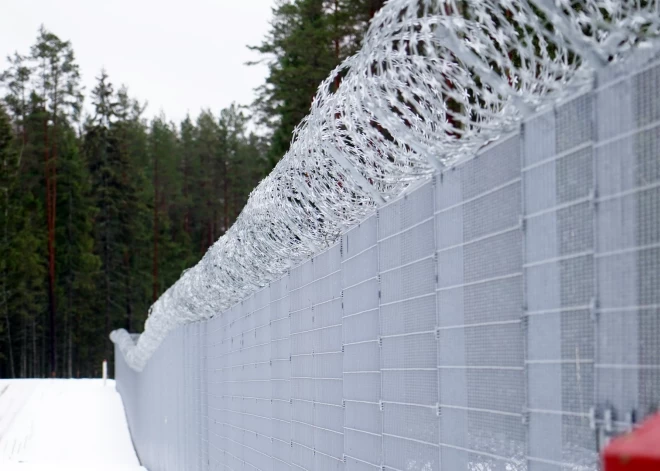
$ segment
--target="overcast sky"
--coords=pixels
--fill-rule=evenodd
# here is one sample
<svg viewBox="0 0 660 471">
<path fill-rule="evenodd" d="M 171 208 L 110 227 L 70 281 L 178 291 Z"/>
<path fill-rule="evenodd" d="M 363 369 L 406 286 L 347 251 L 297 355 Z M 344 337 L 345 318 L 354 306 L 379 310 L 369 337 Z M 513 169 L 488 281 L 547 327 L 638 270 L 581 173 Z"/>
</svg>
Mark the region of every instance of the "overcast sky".
<svg viewBox="0 0 660 471">
<path fill-rule="evenodd" d="M 248 50 L 246 45 L 258 45 L 268 30 L 273 0 L 0 0 L 0 70 L 6 67 L 5 57 L 15 51 L 27 54 L 36 37 L 39 26 L 43 24 L 62 39 L 71 41 L 81 70 L 82 82 L 88 95 L 101 68 L 105 68 L 115 86 L 126 83 L 132 96 L 148 103 L 147 116 L 153 116 L 163 110 L 169 119 L 180 120 L 189 112 L 195 116 L 201 108 L 210 107 L 215 113 L 235 101 L 241 104 L 252 103 L 255 88 L 263 82 L 267 69 L 263 66 L 245 66 L 246 61 L 258 59 L 258 55 Z M 89 100 L 86 96 L 86 108 L 89 109 Z"/>
</svg>

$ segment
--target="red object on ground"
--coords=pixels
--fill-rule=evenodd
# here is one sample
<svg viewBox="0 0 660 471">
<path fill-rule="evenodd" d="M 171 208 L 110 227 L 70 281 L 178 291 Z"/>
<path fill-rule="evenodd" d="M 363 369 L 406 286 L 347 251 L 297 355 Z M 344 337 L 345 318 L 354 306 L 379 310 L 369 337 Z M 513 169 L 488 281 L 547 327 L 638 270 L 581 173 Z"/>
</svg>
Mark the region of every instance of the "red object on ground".
<svg viewBox="0 0 660 471">
<path fill-rule="evenodd" d="M 660 414 L 656 414 L 647 420 L 638 428 L 629 434 L 615 438 L 608 444 L 603 453 L 604 471 L 660 471 Z"/>
</svg>

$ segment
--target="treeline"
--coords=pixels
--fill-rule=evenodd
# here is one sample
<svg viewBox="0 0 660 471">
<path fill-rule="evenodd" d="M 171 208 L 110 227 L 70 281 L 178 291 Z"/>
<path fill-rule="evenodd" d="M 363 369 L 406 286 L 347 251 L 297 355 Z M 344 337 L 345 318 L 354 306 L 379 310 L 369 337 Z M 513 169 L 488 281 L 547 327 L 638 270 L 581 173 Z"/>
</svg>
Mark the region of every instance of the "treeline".
<svg viewBox="0 0 660 471">
<path fill-rule="evenodd" d="M 291 0 L 277 3 L 270 32 L 261 45 L 254 47 L 269 64 L 268 76 L 249 112 L 236 104 L 217 113 L 208 110 L 175 124 L 162 115 L 147 121 L 144 115 L 146 105 L 130 95 L 126 86 L 116 87 L 104 71 L 99 72 L 94 89 L 84 93 L 72 45 L 42 27 L 31 50 L 9 56 L 9 67 L 0 73 L 0 184 L 0 377 L 99 376 L 101 360 L 113 358 L 108 332 L 119 327 L 141 332 L 151 304 L 234 223 L 252 190 L 288 149 L 293 129 L 307 113 L 318 85 L 339 62 L 357 49 L 370 17 L 380 8 L 384 0 Z M 249 118 L 260 123 L 267 132 L 258 135 L 250 131 Z"/>
<path fill-rule="evenodd" d="M 0 113 L 0 228 L 0 302 L 2 318 L 2 375 L 26 377 L 50 375 L 89 376 L 97 371 L 102 358 L 110 358 L 109 330 L 119 327 L 140 331 L 151 303 L 189 267 L 197 262 L 209 247 L 235 220 L 253 188 L 265 172 L 264 159 L 266 144 L 263 139 L 246 131 L 247 116 L 235 105 L 215 115 L 209 111 L 175 125 L 160 116 L 148 122 L 142 117 L 144 107 L 123 88 L 116 89 L 103 71 L 90 95 L 92 115 L 80 120 L 82 98 L 79 73 L 71 45 L 43 29 L 28 55 L 15 54 L 1 77 L 7 92 Z"/>
</svg>

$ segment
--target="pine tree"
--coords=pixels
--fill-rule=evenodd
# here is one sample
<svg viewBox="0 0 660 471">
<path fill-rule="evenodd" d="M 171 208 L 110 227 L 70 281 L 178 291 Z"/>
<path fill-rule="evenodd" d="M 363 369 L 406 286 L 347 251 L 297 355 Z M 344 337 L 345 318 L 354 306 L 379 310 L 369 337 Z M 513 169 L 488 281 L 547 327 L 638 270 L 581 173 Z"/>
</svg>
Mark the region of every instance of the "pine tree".
<svg viewBox="0 0 660 471">
<path fill-rule="evenodd" d="M 94 252 L 93 225 L 97 212 L 90 194 L 90 180 L 86 163 L 78 149 L 78 142 L 72 129 L 68 128 L 64 132 L 61 142 L 58 182 L 58 210 L 59 218 L 57 240 L 59 249 L 57 255 L 58 278 L 60 287 L 59 294 L 64 300 L 58 307 L 58 316 L 62 324 L 62 333 L 59 350 L 62 354 L 61 369 L 68 377 L 74 377 L 74 361 L 80 356 L 73 342 L 84 334 L 81 327 L 95 313 L 94 304 L 89 301 L 95 297 L 96 286 L 95 279 L 100 267 L 99 257 Z"/>
<path fill-rule="evenodd" d="M 62 40 L 42 26 L 36 43 L 31 50 L 31 55 L 36 64 L 35 70 L 39 83 L 39 92 L 43 105 L 43 148 L 45 167 L 46 205 L 48 253 L 49 337 L 49 370 L 52 376 L 57 376 L 56 281 L 56 251 L 57 171 L 59 142 L 61 138 L 60 128 L 66 125 L 69 119 L 77 119 L 80 111 L 82 100 L 79 83 L 80 79 L 78 66 L 75 62 L 73 50 L 70 43 Z"/>
<path fill-rule="evenodd" d="M 4 107 L 0 105 L 0 229 L 0 304 L 2 319 L 0 326 L 0 332 L 6 335 L 5 339 L 7 347 L 8 357 L 4 358 L 0 352 L 0 360 L 9 364 L 8 371 L 12 378 L 16 377 L 13 341 L 11 331 L 11 323 L 9 305 L 9 288 L 10 279 L 8 265 L 10 254 L 9 235 L 10 213 L 13 209 L 10 205 L 10 191 L 16 179 L 19 162 L 15 155 L 12 143 L 13 139 L 10 121 Z"/>
<path fill-rule="evenodd" d="M 192 192 L 192 183 L 196 178 L 198 174 L 195 170 L 198 170 L 195 165 L 195 151 L 196 129 L 188 115 L 180 125 L 180 150 L 181 154 L 180 161 L 180 172 L 182 176 L 183 231 L 187 234 L 190 240 L 192 240 L 192 213 L 193 209 Z"/>
<path fill-rule="evenodd" d="M 200 258 L 219 236 L 217 228 L 217 222 L 218 218 L 217 207 L 214 203 L 215 193 L 214 184 L 217 180 L 217 167 L 216 163 L 219 159 L 219 126 L 211 111 L 203 111 L 197 119 L 197 138 L 196 153 L 201 171 L 199 176 L 198 187 L 194 200 L 199 220 L 199 253 Z"/>
<path fill-rule="evenodd" d="M 135 164 L 140 161 L 135 155 L 145 152 L 144 128 L 139 119 L 141 111 L 139 104 L 129 98 L 125 87 L 116 93 L 106 73 L 102 71 L 92 95 L 95 114 L 85 127 L 85 147 L 92 183 L 92 192 L 97 210 L 94 239 L 95 251 L 101 261 L 101 268 L 97 282 L 98 293 L 102 293 L 99 311 L 103 313 L 102 333 L 121 327 L 133 328 L 136 303 L 145 312 L 148 305 L 144 303 L 140 288 L 148 275 L 139 266 L 139 258 L 147 256 L 145 248 L 148 244 L 144 233 L 147 208 L 142 199 L 145 180 Z M 111 346 L 110 341 L 104 341 L 102 351 L 96 352 L 98 360 L 110 358 Z"/>
<path fill-rule="evenodd" d="M 6 373 L 12 376 L 37 376 L 42 374 L 41 354 L 37 347 L 39 339 L 46 291 L 44 284 L 46 271 L 44 261 L 46 253 L 44 233 L 41 223 L 43 215 L 42 200 L 35 191 L 42 182 L 35 174 L 41 175 L 41 166 L 34 161 L 30 146 L 13 137 L 6 113 L 0 108 L 0 227 L 0 311 L 3 315 L 1 324 L 6 331 Z M 25 121 L 27 130 L 31 121 L 29 109 Z"/>
<path fill-rule="evenodd" d="M 27 141 L 26 119 L 30 94 L 30 88 L 31 69 L 28 64 L 26 58 L 16 52 L 13 56 L 6 57 L 10 67 L 0 75 L 0 83 L 4 83 L 8 91 L 4 100 L 10 112 L 13 116 L 13 121 L 17 129 L 16 130 L 21 136 L 21 142 L 24 146 Z"/>
<path fill-rule="evenodd" d="M 246 136 L 247 117 L 238 105 L 233 104 L 228 108 L 221 110 L 219 124 L 223 156 L 222 163 L 223 177 L 224 211 L 223 216 L 224 222 L 223 233 L 229 229 L 246 203 L 250 193 L 264 174 L 264 162 L 261 158 L 260 152 L 266 149 L 259 146 L 259 141 L 256 135 Z"/>
<path fill-rule="evenodd" d="M 155 301 L 163 291 L 179 278 L 182 270 L 187 268 L 181 259 L 182 255 L 176 236 L 177 230 L 181 228 L 181 224 L 176 224 L 173 220 L 180 202 L 180 180 L 177 172 L 179 151 L 176 132 L 171 124 L 167 122 L 164 116 L 160 116 L 152 121 L 149 136 L 148 147 L 151 163 L 149 170 L 151 175 L 153 194 L 152 206 L 153 214 L 153 226 L 152 300 Z"/>
<path fill-rule="evenodd" d="M 101 272 L 99 276 L 98 298 L 102 300 L 99 311 L 103 313 L 103 324 L 106 331 L 110 329 L 113 311 L 113 287 L 116 271 L 120 268 L 117 262 L 117 249 L 115 245 L 118 231 L 117 220 L 119 215 L 118 198 L 121 198 L 121 188 L 118 188 L 116 169 L 117 148 L 110 135 L 110 126 L 115 117 L 114 110 L 116 106 L 113 87 L 105 71 L 101 71 L 96 87 L 92 90 L 92 101 L 95 111 L 93 118 L 86 126 L 85 137 L 85 147 L 92 183 L 92 190 L 98 212 L 95 223 L 95 251 L 101 261 Z M 104 353 L 108 353 L 106 345 Z"/>
<path fill-rule="evenodd" d="M 147 154 L 147 136 L 145 126 L 140 119 L 145 107 L 129 97 L 127 89 L 123 86 L 117 93 L 117 106 L 116 111 L 117 119 L 111 129 L 118 144 L 120 169 L 123 186 L 123 196 L 120 213 L 122 218 L 120 236 L 122 247 L 122 265 L 124 317 L 123 326 L 130 332 L 144 321 L 150 304 L 149 283 L 150 218 L 148 205 L 149 183 L 145 176 L 145 169 L 141 163 Z M 119 321 L 118 326 L 123 324 Z"/>
<path fill-rule="evenodd" d="M 288 149 L 294 129 L 308 113 L 313 99 L 320 84 L 338 64 L 358 50 L 369 21 L 384 4 L 384 0 L 282 0 L 274 10 L 271 30 L 260 46 L 250 47 L 264 56 L 269 68 L 266 83 L 257 89 L 257 99 L 253 105 L 261 123 L 271 130 L 269 157 L 272 168 Z M 341 77 L 336 78 L 335 87 L 339 86 Z"/>
<path fill-rule="evenodd" d="M 271 31 L 260 46 L 251 48 L 268 57 L 269 74 L 265 84 L 258 89 L 255 107 L 262 122 L 272 129 L 270 157 L 273 166 L 284 154 L 288 149 L 294 129 L 308 113 L 314 96 L 319 85 L 338 62 L 334 48 L 327 0 L 297 0 L 290 2 L 281 2 L 274 11 Z"/>
</svg>

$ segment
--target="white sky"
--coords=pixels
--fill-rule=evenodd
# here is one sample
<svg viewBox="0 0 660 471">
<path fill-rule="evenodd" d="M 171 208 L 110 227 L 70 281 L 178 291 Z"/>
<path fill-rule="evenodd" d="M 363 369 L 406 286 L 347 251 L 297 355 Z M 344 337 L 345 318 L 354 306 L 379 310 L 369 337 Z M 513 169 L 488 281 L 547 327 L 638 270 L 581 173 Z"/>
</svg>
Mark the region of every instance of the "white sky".
<svg viewBox="0 0 660 471">
<path fill-rule="evenodd" d="M 235 101 L 241 104 L 251 104 L 255 88 L 264 82 L 266 66 L 246 66 L 245 62 L 258 59 L 258 55 L 248 50 L 246 45 L 259 45 L 268 30 L 273 0 L 0 0 L 0 70 L 6 67 L 5 57 L 15 51 L 26 54 L 36 39 L 38 29 L 41 24 L 64 40 L 71 41 L 81 73 L 86 95 L 86 110 L 91 105 L 88 96 L 101 69 L 105 67 L 116 90 L 121 83 L 128 86 L 130 95 L 148 103 L 146 116 L 156 115 L 162 110 L 168 118 L 179 122 L 189 112 L 194 116 L 203 108 L 211 108 L 215 113 Z"/>
</svg>

